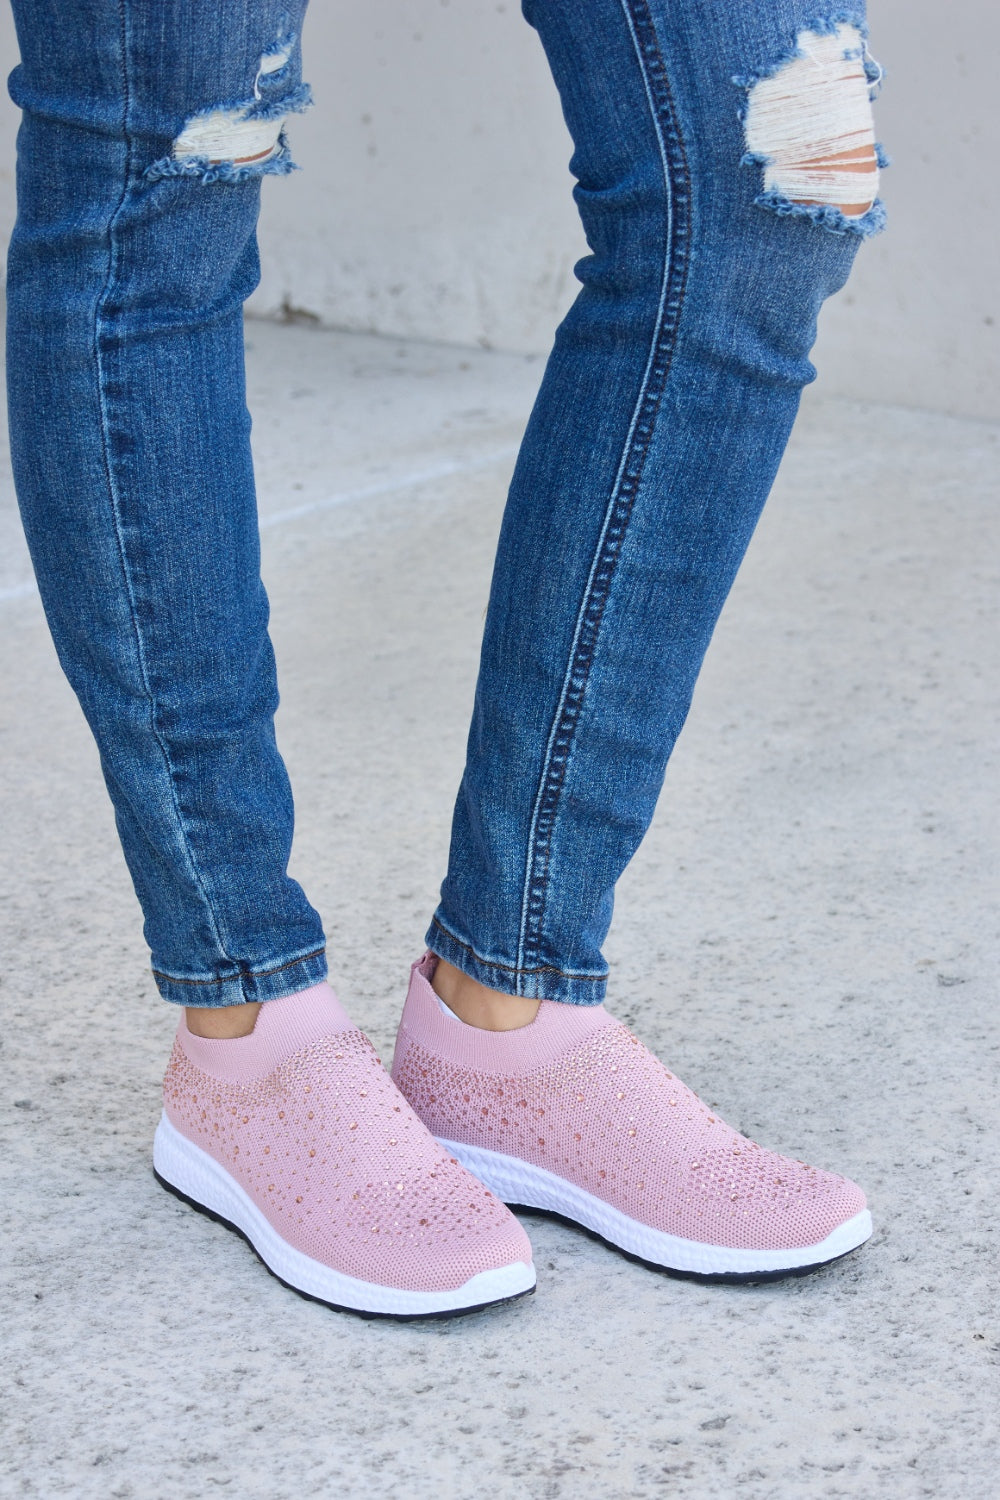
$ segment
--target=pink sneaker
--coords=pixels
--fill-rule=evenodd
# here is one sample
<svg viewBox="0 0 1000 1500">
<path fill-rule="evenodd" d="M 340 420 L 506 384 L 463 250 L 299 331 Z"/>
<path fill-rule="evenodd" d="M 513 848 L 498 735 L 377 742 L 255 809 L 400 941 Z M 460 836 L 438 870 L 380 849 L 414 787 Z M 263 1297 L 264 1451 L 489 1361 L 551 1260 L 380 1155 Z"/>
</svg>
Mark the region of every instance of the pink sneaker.
<svg viewBox="0 0 1000 1500">
<path fill-rule="evenodd" d="M 155 1176 L 172 1192 L 242 1234 L 276 1277 L 298 1292 L 342 1310 L 401 1318 L 452 1315 L 521 1296 L 535 1287 L 530 1242 L 510 1212 L 436 1143 L 388 1078 L 368 1039 L 349 1020 L 327 984 L 263 1005 L 251 1036 L 218 1042 L 192 1035 L 182 1016 L 164 1083 L 164 1111 L 153 1142 Z"/>
<path fill-rule="evenodd" d="M 851 1181 L 764 1150 L 723 1123 L 602 1007 L 582 1007 L 543 1001 L 532 1025 L 500 1034 L 474 1029 L 444 1012 L 429 982 L 437 960 L 430 954 L 414 967 L 396 1047 L 392 1078 L 445 1148 L 506 1202 L 559 1214 L 645 1262 L 679 1275 L 718 1281 L 766 1280 L 810 1271 L 857 1248 L 873 1231 L 864 1195 Z"/>
</svg>

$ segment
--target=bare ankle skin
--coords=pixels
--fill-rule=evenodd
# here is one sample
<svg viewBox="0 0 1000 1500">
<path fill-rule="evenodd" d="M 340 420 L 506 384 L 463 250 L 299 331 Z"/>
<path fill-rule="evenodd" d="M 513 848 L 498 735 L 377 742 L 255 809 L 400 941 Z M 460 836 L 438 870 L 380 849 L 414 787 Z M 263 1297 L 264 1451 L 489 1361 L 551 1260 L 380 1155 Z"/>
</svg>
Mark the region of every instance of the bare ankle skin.
<svg viewBox="0 0 1000 1500">
<path fill-rule="evenodd" d="M 518 1029 L 534 1021 L 541 1001 L 513 996 L 488 988 L 440 958 L 432 979 L 432 986 L 439 998 L 465 1023 L 488 1031 L 504 1031 Z"/>
<path fill-rule="evenodd" d="M 214 1007 L 186 1007 L 185 1011 L 187 1026 L 190 1032 L 198 1036 L 210 1039 L 231 1039 L 248 1035 L 253 1031 L 262 1002 L 250 1002 L 230 1006 Z"/>
</svg>

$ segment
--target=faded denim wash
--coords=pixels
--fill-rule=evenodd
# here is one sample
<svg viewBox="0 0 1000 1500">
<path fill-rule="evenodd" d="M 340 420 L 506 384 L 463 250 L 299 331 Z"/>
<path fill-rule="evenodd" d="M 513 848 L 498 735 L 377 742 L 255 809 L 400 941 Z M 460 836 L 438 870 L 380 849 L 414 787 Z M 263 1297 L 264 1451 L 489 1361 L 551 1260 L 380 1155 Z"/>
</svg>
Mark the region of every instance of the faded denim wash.
<svg viewBox="0 0 1000 1500">
<path fill-rule="evenodd" d="M 880 226 L 882 205 L 849 219 L 827 201 L 795 202 L 763 184 L 770 156 L 748 150 L 742 119 L 752 87 L 796 55 L 799 36 L 864 25 L 858 10 L 822 13 L 786 0 L 526 0 L 525 13 L 544 43 L 575 144 L 576 196 L 592 252 L 576 268 L 583 288 L 559 332 L 515 472 L 498 551 L 465 773 L 455 812 L 449 869 L 428 940 L 434 951 L 485 982 L 508 992 L 587 1004 L 603 998 L 607 969 L 602 953 L 616 882 L 647 828 L 708 641 L 771 484 L 798 406 L 821 302 L 844 282 L 860 239 Z M 18 153 L 18 219 L 9 257 L 8 369 L 15 481 L 40 590 L 60 659 L 95 734 L 162 995 L 177 1003 L 215 1005 L 268 999 L 312 985 L 326 973 L 322 924 L 287 868 L 293 825 L 291 793 L 272 729 L 277 692 L 259 550 L 243 371 L 242 304 L 258 280 L 256 232 L 261 177 L 290 169 L 283 119 L 309 102 L 299 55 L 304 3 L 177 0 L 13 0 L 22 58 L 9 87 L 23 114 Z"/>
<path fill-rule="evenodd" d="M 802 386 L 815 375 L 808 359 L 821 303 L 844 283 L 860 239 L 881 226 L 882 206 L 848 220 L 835 207 L 794 204 L 763 192 L 759 164 L 746 158 L 742 119 L 747 85 L 788 57 L 801 30 L 823 30 L 812 9 L 788 0 L 614 0 L 527 0 L 523 9 L 543 40 L 575 146 L 576 197 L 591 252 L 576 268 L 584 287 L 559 331 L 516 467 L 499 544 L 465 771 L 454 818 L 449 870 L 428 940 L 435 952 L 488 985 L 526 996 L 595 1004 L 604 996 L 607 968 L 600 949 L 611 921 L 614 886 L 649 826 L 671 750 L 686 717 L 704 652 L 773 480 L 797 411 Z M 824 25 L 848 19 L 863 29 L 863 17 L 836 12 Z"/>
</svg>

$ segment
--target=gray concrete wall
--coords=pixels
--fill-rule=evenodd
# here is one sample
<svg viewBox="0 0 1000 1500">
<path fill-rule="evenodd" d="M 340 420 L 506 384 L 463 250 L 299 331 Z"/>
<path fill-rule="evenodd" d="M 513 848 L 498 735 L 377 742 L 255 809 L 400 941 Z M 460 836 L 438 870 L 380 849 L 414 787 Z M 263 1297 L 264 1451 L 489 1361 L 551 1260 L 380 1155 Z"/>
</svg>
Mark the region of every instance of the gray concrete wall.
<svg viewBox="0 0 1000 1500">
<path fill-rule="evenodd" d="M 306 22 L 307 72 L 318 95 L 316 109 L 291 125 L 295 154 L 305 170 L 290 179 L 266 183 L 262 233 L 265 275 L 251 308 L 265 315 L 296 307 L 333 326 L 514 350 L 543 350 L 573 293 L 572 265 L 582 248 L 566 167 L 570 146 L 540 48 L 513 0 L 322 0 Z M 930 0 L 872 0 L 873 49 L 890 74 L 879 110 L 879 129 L 896 163 L 884 183 L 891 216 L 891 233 L 864 248 L 848 291 L 827 309 L 817 359 L 826 391 L 983 417 L 999 416 L 996 244 L 1000 215 L 992 185 L 1000 144 L 992 81 L 1000 39 L 1000 12 L 984 0 L 953 0 L 946 13 Z M 0 125 L 0 222 L 11 220 L 14 109 L 6 102 Z M 14 56 L 10 18 L 3 12 L 3 56 Z"/>
</svg>

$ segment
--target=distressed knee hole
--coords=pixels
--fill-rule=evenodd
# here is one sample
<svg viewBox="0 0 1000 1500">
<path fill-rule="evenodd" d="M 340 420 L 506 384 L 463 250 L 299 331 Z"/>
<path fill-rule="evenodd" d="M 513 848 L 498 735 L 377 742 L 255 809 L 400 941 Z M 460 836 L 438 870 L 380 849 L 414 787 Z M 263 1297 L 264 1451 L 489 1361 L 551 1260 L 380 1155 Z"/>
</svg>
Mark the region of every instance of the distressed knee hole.
<svg viewBox="0 0 1000 1500">
<path fill-rule="evenodd" d="M 174 176 L 194 176 L 206 183 L 217 181 L 238 181 L 252 175 L 287 172 L 294 169 L 283 132 L 289 114 L 303 111 L 312 100 L 308 86 L 300 83 L 288 90 L 287 73 L 294 49 L 294 41 L 286 41 L 261 54 L 252 87 L 252 97 L 242 102 L 205 108 L 191 116 L 173 142 L 170 156 L 152 164 L 144 174 L 149 181 Z"/>
<path fill-rule="evenodd" d="M 805 30 L 797 37 L 796 54 L 771 73 L 749 84 L 745 121 L 746 159 L 763 168 L 763 202 L 773 207 L 827 208 L 849 220 L 865 217 L 877 202 L 880 155 L 875 139 L 871 105 L 872 82 L 881 75 L 867 59 L 864 39 L 857 25 L 841 23 L 827 30 Z"/>
<path fill-rule="evenodd" d="M 282 115 L 272 118 L 258 118 L 248 114 L 246 105 L 220 109 L 192 117 L 173 143 L 172 159 L 205 158 L 212 166 L 228 161 L 235 165 L 265 162 L 277 152 L 286 117 Z"/>
</svg>

